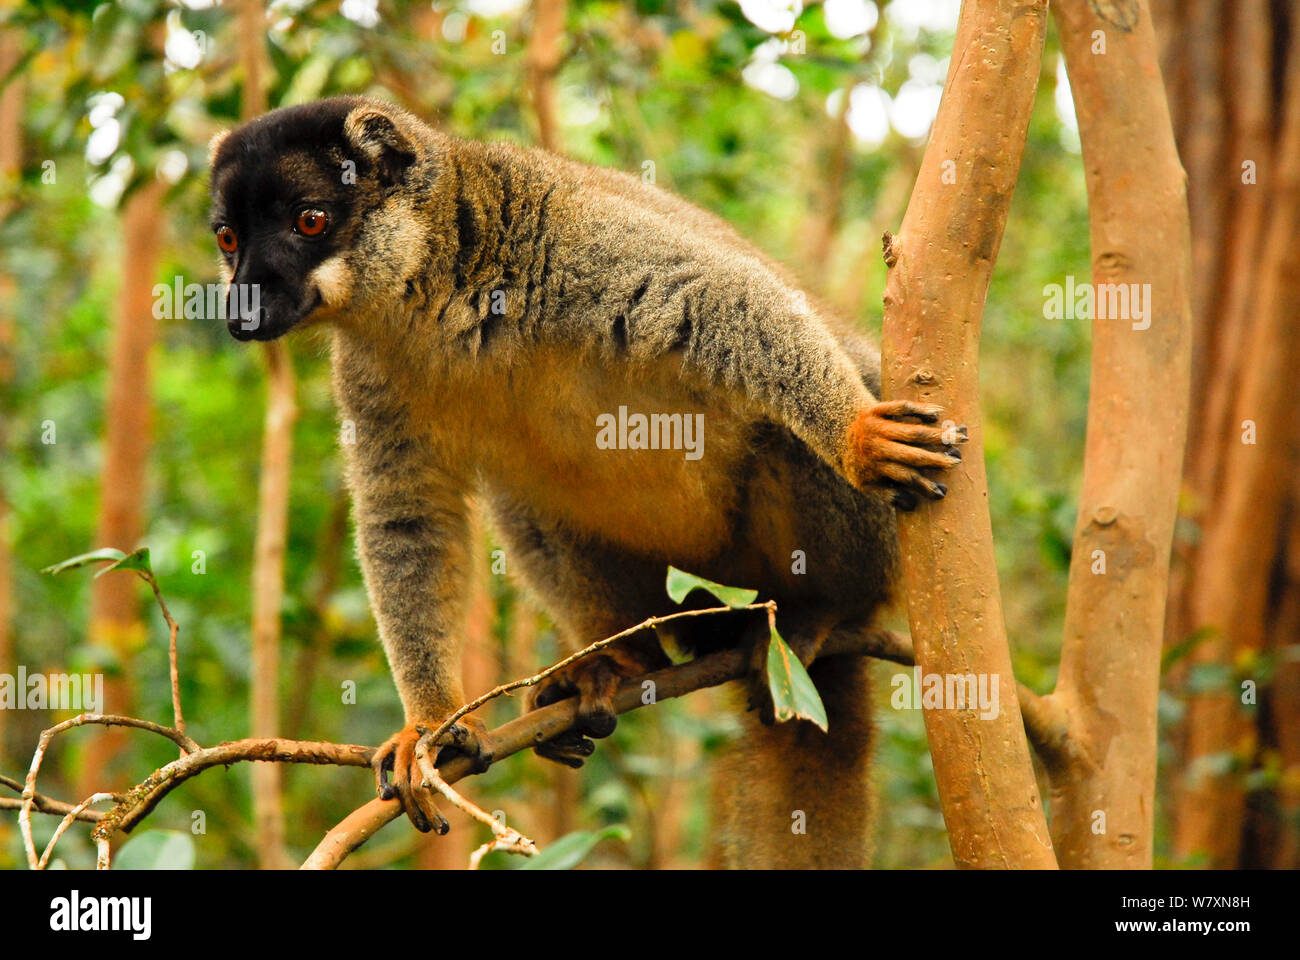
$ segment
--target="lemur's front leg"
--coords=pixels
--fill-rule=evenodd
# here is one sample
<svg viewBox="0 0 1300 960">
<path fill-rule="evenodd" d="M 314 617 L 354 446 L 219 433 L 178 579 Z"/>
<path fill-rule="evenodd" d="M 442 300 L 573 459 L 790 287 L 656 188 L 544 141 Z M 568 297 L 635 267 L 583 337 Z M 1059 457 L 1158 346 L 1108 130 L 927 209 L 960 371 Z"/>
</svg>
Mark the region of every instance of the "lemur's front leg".
<svg viewBox="0 0 1300 960">
<path fill-rule="evenodd" d="M 868 389 L 859 370 L 820 318 L 803 303 L 803 297 L 760 276 L 731 287 L 680 285 L 670 309 L 700 320 L 689 327 L 691 336 L 672 345 L 681 350 L 683 372 L 739 391 L 749 403 L 790 429 L 857 488 L 888 490 L 892 504 L 907 511 L 916 507 L 918 496 L 938 500 L 946 494 L 946 486 L 920 471 L 954 466 L 962 460 L 957 445 L 967 440 L 964 426 L 947 435 L 936 425 L 944 412 L 936 405 L 902 401 L 879 402 Z"/>
<path fill-rule="evenodd" d="M 396 796 L 418 830 L 445 832 L 448 824 L 438 811 L 415 760 L 415 748 L 422 730 L 432 730 L 465 701 L 462 687 L 463 607 L 470 559 L 465 479 L 447 466 L 428 437 L 413 430 L 407 411 L 391 399 L 398 392 L 378 388 L 373 370 L 362 376 L 355 368 L 337 370 L 336 385 L 343 417 L 355 424 L 355 443 L 348 444 L 349 482 L 353 498 L 360 560 L 378 628 L 405 712 L 405 726 L 378 749 L 373 762 L 378 792 L 385 799 Z M 439 740 L 438 763 L 454 753 L 467 754 L 485 767 L 493 753 L 481 720 L 466 716 Z"/>
</svg>

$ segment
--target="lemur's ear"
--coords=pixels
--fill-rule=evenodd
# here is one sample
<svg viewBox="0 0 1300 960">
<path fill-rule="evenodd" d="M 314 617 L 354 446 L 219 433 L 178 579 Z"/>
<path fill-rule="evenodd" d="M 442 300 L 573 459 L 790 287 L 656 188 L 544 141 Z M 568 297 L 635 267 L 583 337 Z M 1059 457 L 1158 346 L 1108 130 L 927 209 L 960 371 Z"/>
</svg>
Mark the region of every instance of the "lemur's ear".
<svg viewBox="0 0 1300 960">
<path fill-rule="evenodd" d="M 416 146 L 391 117 L 379 109 L 367 106 L 354 108 L 344 120 L 344 135 L 356 151 L 375 165 L 381 180 L 387 187 L 402 181 L 407 169 L 416 159 Z"/>
<path fill-rule="evenodd" d="M 210 170 L 213 165 L 221 146 L 230 134 L 230 130 L 221 130 L 214 134 L 208 143 L 208 164 Z"/>
</svg>

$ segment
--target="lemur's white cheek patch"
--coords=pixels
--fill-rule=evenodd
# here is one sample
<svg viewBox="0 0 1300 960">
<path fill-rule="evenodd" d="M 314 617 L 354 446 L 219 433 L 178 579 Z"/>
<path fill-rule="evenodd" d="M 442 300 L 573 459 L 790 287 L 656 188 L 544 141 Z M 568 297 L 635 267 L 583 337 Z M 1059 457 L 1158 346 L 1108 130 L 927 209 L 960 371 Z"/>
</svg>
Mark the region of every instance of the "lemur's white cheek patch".
<svg viewBox="0 0 1300 960">
<path fill-rule="evenodd" d="M 233 278 L 233 272 L 227 262 L 224 259 L 218 263 L 219 275 L 223 283 L 228 288 Z"/>
<path fill-rule="evenodd" d="M 352 283 L 352 272 L 341 257 L 335 256 L 323 262 L 310 273 L 309 279 L 319 292 L 323 301 L 326 306 L 337 307 L 347 299 Z"/>
</svg>

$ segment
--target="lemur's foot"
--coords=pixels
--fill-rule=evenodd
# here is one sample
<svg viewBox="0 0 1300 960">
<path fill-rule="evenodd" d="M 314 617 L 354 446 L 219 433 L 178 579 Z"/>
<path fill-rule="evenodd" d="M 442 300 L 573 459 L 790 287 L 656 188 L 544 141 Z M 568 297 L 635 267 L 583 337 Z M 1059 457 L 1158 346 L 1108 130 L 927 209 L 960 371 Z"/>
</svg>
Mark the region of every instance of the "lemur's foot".
<svg viewBox="0 0 1300 960">
<path fill-rule="evenodd" d="M 921 471 L 933 468 L 949 468 L 961 462 L 960 443 L 965 443 L 968 437 L 966 426 L 950 426 L 946 429 L 937 426 L 943 411 L 940 406 L 909 401 L 889 401 L 879 403 L 862 413 L 850 428 L 845 463 L 848 478 L 859 487 L 875 487 L 889 490 L 894 507 L 905 511 L 915 509 L 921 496 L 936 501 L 946 496 L 947 486 L 924 475 Z"/>
<path fill-rule="evenodd" d="M 768 622 L 764 619 L 749 629 L 742 643 L 750 647 L 750 658 L 748 680 L 748 699 L 747 710 L 756 710 L 760 721 L 766 725 L 773 725 L 775 721 L 775 710 L 771 692 L 768 658 L 772 639 Z M 794 635 L 783 639 L 805 667 L 809 667 L 816 658 L 821 646 L 818 638 Z"/>
<path fill-rule="evenodd" d="M 433 790 L 424 785 L 424 776 L 415 757 L 416 747 L 421 737 L 437 728 L 441 722 L 410 723 L 379 747 L 372 760 L 378 794 L 381 799 L 397 798 L 417 831 L 445 834 L 450 827 L 435 805 Z M 488 768 L 493 758 L 493 749 L 484 724 L 478 718 L 467 716 L 461 718 L 438 738 L 435 765 L 440 765 L 457 756 L 470 756 L 476 773 Z"/>
<path fill-rule="evenodd" d="M 642 666 L 613 655 L 600 653 L 579 661 L 551 675 L 535 689 L 531 706 L 535 709 L 577 695 L 578 713 L 576 724 L 569 730 L 534 748 L 539 755 L 571 767 L 582 767 L 585 758 L 593 754 L 595 747 L 590 738 L 605 738 L 614 732 L 618 721 L 612 698 L 623 679 L 644 672 Z"/>
</svg>

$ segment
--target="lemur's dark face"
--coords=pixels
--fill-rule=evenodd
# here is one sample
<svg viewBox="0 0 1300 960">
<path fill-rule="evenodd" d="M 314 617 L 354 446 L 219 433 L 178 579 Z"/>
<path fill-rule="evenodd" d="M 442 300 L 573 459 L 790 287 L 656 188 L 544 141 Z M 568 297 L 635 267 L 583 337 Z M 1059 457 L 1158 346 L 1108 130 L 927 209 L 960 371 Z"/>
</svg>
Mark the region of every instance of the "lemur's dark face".
<svg viewBox="0 0 1300 960">
<path fill-rule="evenodd" d="M 405 169 L 413 157 L 373 143 L 373 135 L 386 133 L 407 144 L 384 117 L 356 98 L 341 98 L 274 111 L 235 130 L 214 146 L 211 173 L 211 223 L 228 282 L 226 318 L 229 331 L 238 340 L 272 340 L 300 325 L 320 319 L 348 300 L 353 274 L 348 257 L 372 213 L 392 185 L 392 165 Z"/>
</svg>

